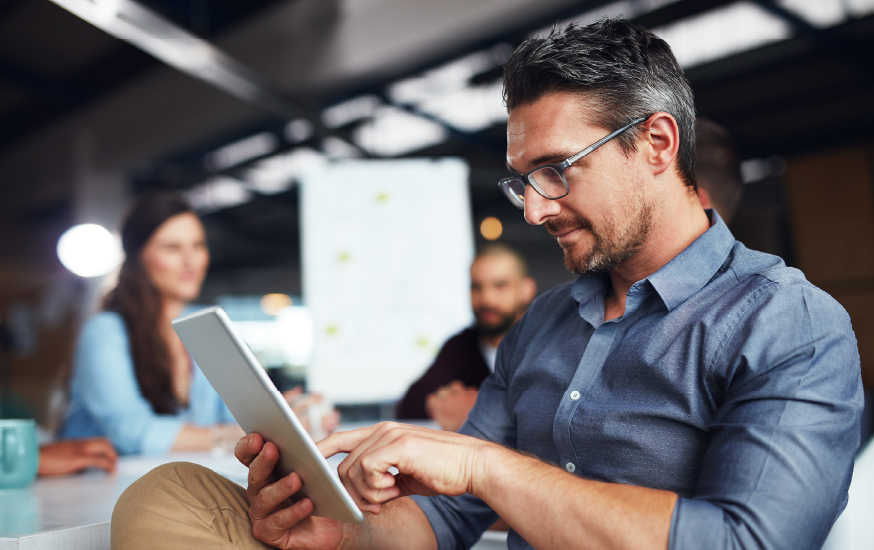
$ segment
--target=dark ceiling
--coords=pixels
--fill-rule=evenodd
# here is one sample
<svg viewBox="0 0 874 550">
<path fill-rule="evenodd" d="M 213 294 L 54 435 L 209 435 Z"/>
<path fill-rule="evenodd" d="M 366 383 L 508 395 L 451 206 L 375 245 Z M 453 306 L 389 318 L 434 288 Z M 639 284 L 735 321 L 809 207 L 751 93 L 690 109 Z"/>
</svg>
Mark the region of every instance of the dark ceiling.
<svg viewBox="0 0 874 550">
<path fill-rule="evenodd" d="M 735 137 L 743 158 L 786 157 L 870 139 L 867 129 L 874 125 L 874 16 L 853 20 L 829 29 L 818 29 L 769 0 L 754 2 L 789 23 L 797 36 L 689 69 L 686 74 L 694 89 L 699 114 L 724 124 Z M 81 20 L 46 0 L 0 0 L 0 151 L 75 112 L 158 65 L 159 61 Z M 297 193 L 292 191 L 269 197 L 256 197 L 252 202 L 206 216 L 215 250 L 215 269 L 270 264 L 276 245 L 284 247 L 284 257 L 297 261 Z M 491 214 L 517 222 L 506 225 L 507 238 L 549 240 L 523 231 L 521 216 L 497 191 L 495 183 L 504 174 L 505 125 L 497 125 L 470 134 L 451 129 L 449 141 L 405 156 L 455 156 L 467 158 L 472 168 L 471 188 L 474 220 Z M 131 177 L 137 192 L 160 188 L 186 189 L 212 174 L 204 167 L 203 156 L 217 146 L 266 129 L 280 134 L 284 121 L 268 118 L 191 146 L 167 158 L 153 159 Z M 194 33 L 210 40 L 281 0 L 139 0 L 146 5 Z M 503 43 L 515 46 L 536 29 L 608 3 L 599 0 L 580 3 L 573 9 L 547 14 L 519 29 L 464 46 L 469 51 Z M 646 27 L 656 27 L 732 3 L 728 0 L 679 0 L 635 19 Z M 461 49 L 447 58 L 433 59 L 425 65 L 369 83 L 366 88 L 347 89 L 331 97 L 303 98 L 313 112 L 346 98 L 367 92 L 385 98 L 387 86 L 397 79 L 432 68 L 467 52 Z M 500 77 L 499 65 L 473 77 L 473 82 L 487 82 Z M 348 135 L 353 126 L 335 130 Z"/>
<path fill-rule="evenodd" d="M 160 66 L 161 62 L 126 42 L 118 40 L 47 0 L 0 0 L 0 151 L 13 145 L 20 140 L 83 108 L 150 69 Z M 213 39 L 278 0 L 141 0 L 139 2 L 202 38 Z"/>
</svg>

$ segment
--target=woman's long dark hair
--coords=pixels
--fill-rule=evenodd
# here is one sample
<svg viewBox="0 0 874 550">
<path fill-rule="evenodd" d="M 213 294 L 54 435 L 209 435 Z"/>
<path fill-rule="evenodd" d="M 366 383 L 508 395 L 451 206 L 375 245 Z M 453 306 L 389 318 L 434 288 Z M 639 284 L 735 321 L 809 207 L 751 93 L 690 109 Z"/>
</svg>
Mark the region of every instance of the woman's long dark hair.
<svg viewBox="0 0 874 550">
<path fill-rule="evenodd" d="M 163 192 L 146 195 L 136 201 L 125 217 L 121 231 L 121 237 L 125 258 L 120 270 L 117 285 L 105 298 L 103 309 L 121 314 L 127 330 L 135 372 L 141 393 L 151 404 L 154 411 L 159 414 L 173 414 L 180 408 L 172 386 L 169 349 L 160 330 L 163 305 L 161 294 L 151 281 L 141 260 L 141 251 L 158 228 L 168 219 L 181 214 L 193 212 L 189 204 L 179 194 Z"/>
</svg>

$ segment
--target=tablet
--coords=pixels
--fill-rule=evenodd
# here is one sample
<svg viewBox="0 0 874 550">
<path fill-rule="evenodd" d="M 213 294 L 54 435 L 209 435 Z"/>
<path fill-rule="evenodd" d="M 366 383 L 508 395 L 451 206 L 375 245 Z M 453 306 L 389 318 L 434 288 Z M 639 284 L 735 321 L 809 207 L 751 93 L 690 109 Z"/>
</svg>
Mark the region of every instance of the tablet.
<svg viewBox="0 0 874 550">
<path fill-rule="evenodd" d="M 363 516 L 341 483 L 337 474 L 329 465 L 280 392 L 275 387 L 254 355 L 235 329 L 227 315 L 220 307 L 211 307 L 176 319 L 171 324 L 196 363 L 227 406 L 238 423 L 247 434 L 256 432 L 276 445 L 280 455 L 275 472 L 278 478 L 296 471 L 302 480 L 302 488 L 293 499 L 309 497 L 315 506 L 312 515 L 349 522 L 362 522 Z"/>
</svg>

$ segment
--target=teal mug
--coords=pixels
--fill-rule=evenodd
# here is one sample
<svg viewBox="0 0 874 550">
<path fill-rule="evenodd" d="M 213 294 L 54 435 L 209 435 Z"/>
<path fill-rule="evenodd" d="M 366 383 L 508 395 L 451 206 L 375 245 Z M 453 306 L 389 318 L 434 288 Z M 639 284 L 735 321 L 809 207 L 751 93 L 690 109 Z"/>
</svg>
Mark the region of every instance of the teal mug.
<svg viewBox="0 0 874 550">
<path fill-rule="evenodd" d="M 39 451 L 37 442 L 36 425 L 35 420 L 0 420 L 0 489 L 24 488 L 35 479 L 37 471 L 39 458 Z"/>
</svg>

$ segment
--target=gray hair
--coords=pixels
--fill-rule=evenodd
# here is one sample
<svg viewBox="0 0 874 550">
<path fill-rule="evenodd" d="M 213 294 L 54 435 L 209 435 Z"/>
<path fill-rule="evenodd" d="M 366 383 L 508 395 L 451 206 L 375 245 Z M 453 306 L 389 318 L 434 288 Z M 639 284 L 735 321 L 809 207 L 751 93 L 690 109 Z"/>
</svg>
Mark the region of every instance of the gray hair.
<svg viewBox="0 0 874 550">
<path fill-rule="evenodd" d="M 583 28 L 573 23 L 562 29 L 554 28 L 547 38 L 536 37 L 527 40 L 518 47 L 508 60 L 504 69 L 504 101 L 509 112 L 519 106 L 533 103 L 547 94 L 558 92 L 580 93 L 593 109 L 593 122 L 609 130 L 615 130 L 640 117 L 648 117 L 657 112 L 668 112 L 677 121 L 680 137 L 678 160 L 679 175 L 688 186 L 696 188 L 693 166 L 695 143 L 695 112 L 693 96 L 689 83 L 666 42 L 644 28 L 625 20 L 604 18 Z M 638 128 L 634 128 L 616 138 L 626 156 L 637 149 Z"/>
</svg>

